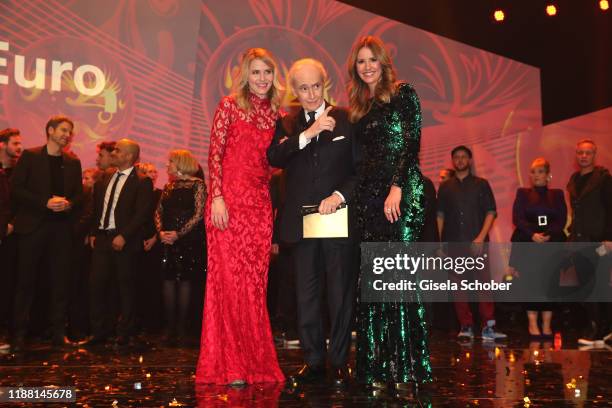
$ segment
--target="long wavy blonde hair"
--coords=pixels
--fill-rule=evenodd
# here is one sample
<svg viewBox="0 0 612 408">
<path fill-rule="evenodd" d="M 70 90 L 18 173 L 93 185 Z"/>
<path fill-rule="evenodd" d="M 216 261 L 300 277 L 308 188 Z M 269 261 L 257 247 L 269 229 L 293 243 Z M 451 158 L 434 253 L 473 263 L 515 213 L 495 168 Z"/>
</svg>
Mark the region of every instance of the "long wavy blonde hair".
<svg viewBox="0 0 612 408">
<path fill-rule="evenodd" d="M 388 103 L 397 90 L 396 75 L 389 53 L 384 44 L 379 38 L 372 36 L 366 36 L 360 38 L 354 43 L 347 61 L 347 65 L 349 80 L 347 90 L 349 98 L 349 102 L 350 112 L 349 117 L 352 122 L 356 122 L 369 112 L 372 104 L 372 96 L 376 100 L 380 101 L 384 103 Z M 381 80 L 376 86 L 374 95 L 370 95 L 370 91 L 368 86 L 360 77 L 357 71 L 357 61 L 359 51 L 364 47 L 370 49 L 375 58 L 380 62 L 382 70 Z"/>
<path fill-rule="evenodd" d="M 272 68 L 273 74 L 273 82 L 268 94 L 273 111 L 277 111 L 280 106 L 284 89 L 280 81 L 278 66 L 274 57 L 271 52 L 263 48 L 250 48 L 241 57 L 239 69 L 235 76 L 233 83 L 234 83 L 232 92 L 239 106 L 246 111 L 250 111 L 252 107 L 249 98 L 249 86 L 248 81 L 251 62 L 257 58 Z"/>
</svg>

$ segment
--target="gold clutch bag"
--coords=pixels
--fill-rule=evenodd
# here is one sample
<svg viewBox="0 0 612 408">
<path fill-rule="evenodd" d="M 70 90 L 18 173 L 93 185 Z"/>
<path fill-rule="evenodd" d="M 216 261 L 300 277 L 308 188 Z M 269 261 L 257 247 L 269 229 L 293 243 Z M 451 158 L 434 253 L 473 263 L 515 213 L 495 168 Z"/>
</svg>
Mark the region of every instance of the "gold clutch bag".
<svg viewBox="0 0 612 408">
<path fill-rule="evenodd" d="M 318 205 L 306 206 L 302 206 L 303 224 L 303 238 L 348 238 L 348 207 L 343 203 L 336 212 L 332 214 L 322 215 L 318 212 Z"/>
</svg>

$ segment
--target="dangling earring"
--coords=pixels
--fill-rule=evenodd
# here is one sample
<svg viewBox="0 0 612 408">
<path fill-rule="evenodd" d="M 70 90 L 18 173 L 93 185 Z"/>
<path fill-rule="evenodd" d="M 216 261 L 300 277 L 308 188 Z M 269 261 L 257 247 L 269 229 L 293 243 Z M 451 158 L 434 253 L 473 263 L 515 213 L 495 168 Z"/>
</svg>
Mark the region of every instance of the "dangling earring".
<svg viewBox="0 0 612 408">
<path fill-rule="evenodd" d="M 177 170 L 177 175 L 179 176 L 183 176 L 183 173 L 182 172 Z"/>
</svg>

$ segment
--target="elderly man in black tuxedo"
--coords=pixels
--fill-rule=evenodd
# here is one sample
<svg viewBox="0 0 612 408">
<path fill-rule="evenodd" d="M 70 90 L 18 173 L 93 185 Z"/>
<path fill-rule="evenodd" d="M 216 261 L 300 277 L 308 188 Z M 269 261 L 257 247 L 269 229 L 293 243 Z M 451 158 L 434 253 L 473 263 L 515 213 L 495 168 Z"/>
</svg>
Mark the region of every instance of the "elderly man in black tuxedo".
<svg viewBox="0 0 612 408">
<path fill-rule="evenodd" d="M 29 321 L 29 315 L 35 293 L 39 264 L 42 256 L 47 255 L 48 259 L 44 272 L 50 275 L 52 340 L 55 347 L 65 344 L 65 331 L 71 251 L 73 243 L 71 234 L 75 211 L 82 199 L 81 166 L 80 159 L 65 151 L 72 138 L 74 124 L 70 119 L 64 116 L 51 117 L 46 126 L 47 143 L 42 146 L 25 150 L 13 171 L 11 192 L 16 210 L 14 228 L 18 238 L 19 257 L 17 282 L 13 312 L 14 316 L 13 350 L 18 351 L 22 348 Z"/>
<path fill-rule="evenodd" d="M 327 74 L 321 62 L 311 59 L 303 59 L 294 63 L 289 72 L 289 82 L 301 105 L 301 109 L 297 109 L 279 121 L 273 141 L 268 150 L 268 158 L 271 165 L 286 170 L 286 200 L 280 214 L 280 241 L 295 244 L 293 253 L 296 277 L 298 316 L 298 331 L 306 363 L 292 380 L 308 382 L 324 377 L 326 364 L 326 342 L 321 311 L 323 275 L 326 283 L 328 308 L 331 325 L 328 354 L 336 385 L 341 386 L 350 378 L 347 363 L 351 337 L 351 325 L 356 285 L 355 256 L 350 203 L 356 183 L 356 145 L 346 111 L 328 104 L 323 97 Z M 344 202 L 349 206 L 349 236 L 345 238 L 303 238 L 302 206 L 317 205 L 321 214 L 330 214 L 336 211 Z M 324 265 L 324 275 L 317 267 L 318 263 Z"/>
<path fill-rule="evenodd" d="M 88 344 L 104 344 L 113 330 L 108 303 L 110 286 L 116 283 L 119 288 L 121 318 L 117 328 L 117 344 L 126 346 L 133 335 L 135 319 L 134 292 L 134 269 L 133 264 L 142 246 L 153 197 L 153 187 L 151 179 L 139 173 L 134 166 L 138 160 L 140 149 L 137 143 L 128 139 L 121 139 L 116 144 L 112 153 L 112 164 L 117 170 L 105 174 L 94 186 L 93 200 L 94 204 L 91 243 L 93 249 L 90 288 L 91 337 Z"/>
</svg>

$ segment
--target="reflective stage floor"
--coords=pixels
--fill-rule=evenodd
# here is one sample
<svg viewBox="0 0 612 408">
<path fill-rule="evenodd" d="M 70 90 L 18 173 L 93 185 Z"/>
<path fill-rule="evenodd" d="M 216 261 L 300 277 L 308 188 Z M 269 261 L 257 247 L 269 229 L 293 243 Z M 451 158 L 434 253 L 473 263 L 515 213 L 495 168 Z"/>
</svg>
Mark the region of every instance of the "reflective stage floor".
<svg viewBox="0 0 612 408">
<path fill-rule="evenodd" d="M 55 351 L 45 342 L 32 342 L 25 352 L 18 354 L 4 353 L 0 355 L 0 386 L 41 386 L 45 385 L 76 386 L 78 402 L 40 406 L 123 407 L 197 406 L 204 407 L 303 407 L 378 407 L 597 407 L 612 406 L 612 348 L 607 347 L 578 350 L 575 336 L 570 335 L 552 342 L 532 342 L 523 334 L 511 334 L 509 342 L 498 344 L 484 344 L 478 339 L 471 344 L 460 344 L 448 333 L 434 332 L 431 341 L 432 364 L 436 381 L 415 395 L 411 390 L 399 391 L 392 390 L 378 391 L 352 384 L 346 390 L 337 390 L 327 382 L 296 388 L 279 385 L 252 385 L 238 390 L 226 386 L 194 388 L 195 365 L 198 353 L 197 343 L 179 348 L 161 346 L 156 336 L 130 348 L 100 347 L 69 347 Z M 301 365 L 301 350 L 282 347 L 277 350 L 282 368 L 288 376 Z M 5 407 L 19 404 L 0 404 Z"/>
</svg>

